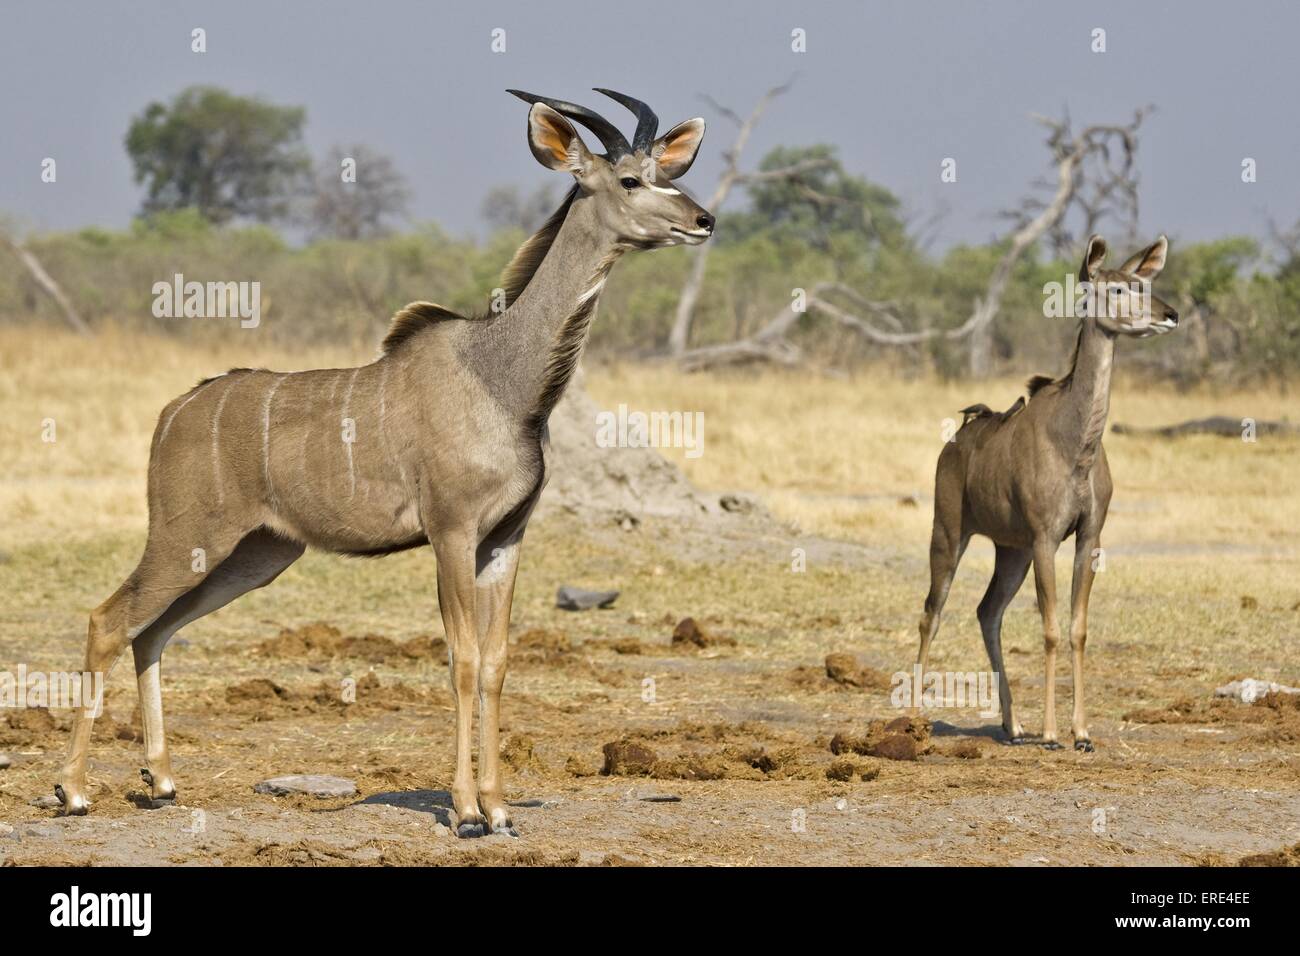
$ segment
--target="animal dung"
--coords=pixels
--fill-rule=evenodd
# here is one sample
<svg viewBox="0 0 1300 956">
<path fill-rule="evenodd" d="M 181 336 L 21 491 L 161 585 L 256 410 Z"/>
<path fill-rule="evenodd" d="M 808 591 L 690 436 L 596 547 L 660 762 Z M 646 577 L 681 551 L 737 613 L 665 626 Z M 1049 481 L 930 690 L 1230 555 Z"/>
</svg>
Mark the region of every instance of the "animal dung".
<svg viewBox="0 0 1300 956">
<path fill-rule="evenodd" d="M 707 632 L 693 617 L 686 617 L 677 623 L 672 634 L 672 642 L 673 646 L 690 645 L 700 648 L 705 648 L 715 646 L 734 646 L 737 642 L 732 638 Z"/>
<path fill-rule="evenodd" d="M 929 720 L 904 716 L 888 720 L 871 720 L 865 734 L 858 736 L 850 734 L 838 733 L 830 740 L 830 751 L 836 755 L 856 754 L 892 760 L 915 761 L 932 749 Z"/>
</svg>

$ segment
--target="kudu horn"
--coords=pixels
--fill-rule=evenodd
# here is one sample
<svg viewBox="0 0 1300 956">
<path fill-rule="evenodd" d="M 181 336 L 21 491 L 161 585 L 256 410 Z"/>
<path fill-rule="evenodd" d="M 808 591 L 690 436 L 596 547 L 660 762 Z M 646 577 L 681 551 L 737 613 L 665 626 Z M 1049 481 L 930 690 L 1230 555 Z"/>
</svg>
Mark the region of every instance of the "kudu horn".
<svg viewBox="0 0 1300 956">
<path fill-rule="evenodd" d="M 507 92 L 531 104 L 542 103 L 562 114 L 579 122 L 595 133 L 606 149 L 608 158 L 613 161 L 633 152 L 633 149 L 621 132 L 611 123 L 593 111 L 575 104 L 509 88 Z"/>
<path fill-rule="evenodd" d="M 658 131 L 658 117 L 646 103 L 615 91 L 595 87 L 594 90 L 615 100 L 634 114 L 637 118 L 637 126 L 633 136 L 632 151 L 642 151 L 648 153 Z"/>
</svg>

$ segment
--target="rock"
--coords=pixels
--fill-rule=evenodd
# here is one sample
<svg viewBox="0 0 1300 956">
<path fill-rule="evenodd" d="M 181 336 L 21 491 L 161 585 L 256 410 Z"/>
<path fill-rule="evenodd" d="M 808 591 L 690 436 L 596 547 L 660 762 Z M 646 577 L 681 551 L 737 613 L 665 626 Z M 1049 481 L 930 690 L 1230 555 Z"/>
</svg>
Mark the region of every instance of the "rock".
<svg viewBox="0 0 1300 956">
<path fill-rule="evenodd" d="M 620 591 L 590 591 L 568 586 L 562 586 L 557 590 L 556 604 L 557 608 L 572 611 L 578 611 L 596 608 L 609 608 L 619 596 Z"/>
<path fill-rule="evenodd" d="M 322 799 L 337 798 L 354 796 L 357 792 L 355 783 L 349 779 L 325 775 L 309 774 L 282 776 L 263 781 L 254 786 L 254 792 L 276 796 L 307 795 Z"/>
<path fill-rule="evenodd" d="M 57 796 L 51 795 L 45 795 L 29 801 L 29 805 L 40 809 L 58 809 L 62 807 L 62 802 Z"/>
<path fill-rule="evenodd" d="M 11 766 L 12 762 L 10 757 L 6 753 L 0 752 L 0 769 L 5 769 Z"/>
<path fill-rule="evenodd" d="M 1289 687 L 1275 682 L 1271 682 L 1250 678 L 1236 680 L 1215 689 L 1215 697 L 1231 698 L 1247 704 L 1253 703 L 1271 693 L 1294 694 L 1300 694 L 1300 688 Z"/>
</svg>

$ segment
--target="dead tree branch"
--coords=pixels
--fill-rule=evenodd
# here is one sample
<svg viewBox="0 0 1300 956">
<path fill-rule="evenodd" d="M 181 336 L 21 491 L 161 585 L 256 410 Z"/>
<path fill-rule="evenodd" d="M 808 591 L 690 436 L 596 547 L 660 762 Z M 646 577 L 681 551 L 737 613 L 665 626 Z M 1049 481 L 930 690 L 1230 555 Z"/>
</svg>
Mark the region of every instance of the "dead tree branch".
<svg viewBox="0 0 1300 956">
<path fill-rule="evenodd" d="M 1073 241 L 1063 226 L 1071 207 L 1083 211 L 1086 231 L 1093 231 L 1102 217 L 1122 214 L 1135 223 L 1137 214 L 1137 183 L 1134 162 L 1140 126 L 1150 109 L 1137 109 L 1131 123 L 1090 125 L 1073 136 L 1067 118 L 1059 121 L 1033 116 L 1050 129 L 1047 141 L 1057 172 L 1053 193 L 1047 200 L 1031 198 L 1007 216 L 1018 222 L 989 279 L 983 295 L 976 299 L 969 317 L 960 325 L 947 330 L 929 327 L 907 332 L 893 304 L 875 302 L 838 282 L 821 283 L 807 293 L 804 311 L 816 311 L 875 344 L 888 347 L 914 346 L 933 339 L 971 340 L 970 372 L 978 377 L 987 373 L 989 328 L 998 311 L 1016 266 L 1029 248 L 1046 235 L 1067 249 Z M 799 349 L 783 337 L 796 326 L 803 312 L 787 306 L 753 336 L 740 341 L 677 353 L 684 368 L 699 369 L 717 365 L 764 360 L 790 364 L 800 361 Z M 826 298 L 835 293 L 874 318 L 874 322 Z"/>
<path fill-rule="evenodd" d="M 793 79 L 770 89 L 761 97 L 747 118 L 743 119 L 733 110 L 718 103 L 705 94 L 701 96 L 713 109 L 738 127 L 737 135 L 730 149 L 724 152 L 725 168 L 706 207 L 716 216 L 735 186 L 795 178 L 830 164 L 829 160 L 803 160 L 780 169 L 745 172 L 740 171 L 740 160 L 755 127 L 773 100 L 788 91 L 793 83 Z M 710 244 L 703 244 L 692 249 L 693 260 L 690 272 L 681 292 L 668 341 L 669 353 L 676 357 L 686 352 L 696 307 L 703 285 Z"/>
<path fill-rule="evenodd" d="M 90 335 L 91 329 L 78 313 L 62 289 L 44 268 L 37 257 L 24 245 L 0 231 L 0 243 L 11 250 L 28 271 L 39 287 L 54 300 L 65 320 L 72 329 L 82 335 Z"/>
</svg>

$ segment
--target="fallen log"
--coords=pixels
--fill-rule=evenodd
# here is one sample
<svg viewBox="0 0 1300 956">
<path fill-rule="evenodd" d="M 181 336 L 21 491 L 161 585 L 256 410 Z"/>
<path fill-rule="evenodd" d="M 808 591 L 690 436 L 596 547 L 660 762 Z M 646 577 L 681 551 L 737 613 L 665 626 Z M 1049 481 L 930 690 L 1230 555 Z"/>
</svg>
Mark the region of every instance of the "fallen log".
<svg viewBox="0 0 1300 956">
<path fill-rule="evenodd" d="M 1148 427 L 1132 426 L 1116 423 L 1112 427 L 1112 433 L 1164 437 L 1177 437 L 1194 434 L 1206 434 L 1240 439 L 1246 434 L 1252 422 L 1255 436 L 1293 434 L 1300 432 L 1300 427 L 1283 422 L 1255 420 L 1225 416 L 1213 416 L 1206 418 L 1191 420 L 1175 425 L 1159 427 Z"/>
</svg>

